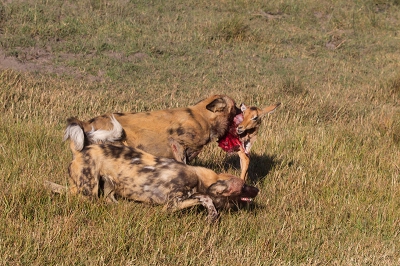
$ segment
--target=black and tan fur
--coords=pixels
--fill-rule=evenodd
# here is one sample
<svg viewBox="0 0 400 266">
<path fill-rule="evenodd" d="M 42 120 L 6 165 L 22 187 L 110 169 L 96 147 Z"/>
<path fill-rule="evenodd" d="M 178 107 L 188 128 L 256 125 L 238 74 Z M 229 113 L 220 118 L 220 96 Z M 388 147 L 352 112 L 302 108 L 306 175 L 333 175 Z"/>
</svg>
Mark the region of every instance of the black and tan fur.
<svg viewBox="0 0 400 266">
<path fill-rule="evenodd" d="M 90 144 L 111 142 L 112 143 L 121 143 L 131 147 L 138 148 L 156 156 L 167 158 L 173 158 L 179 161 L 185 162 L 189 161 L 198 155 L 202 148 L 212 140 L 217 139 L 225 135 L 238 109 L 235 105 L 235 103 L 230 97 L 223 95 L 213 95 L 192 106 L 187 107 L 139 113 L 117 113 L 107 114 L 93 118 L 88 121 L 81 121 L 76 118 L 70 118 L 68 122 L 79 124 L 84 130 L 88 138 Z M 179 144 L 183 152 L 180 154 L 175 153 L 171 144 L 171 140 Z"/>
<path fill-rule="evenodd" d="M 70 139 L 70 143 L 73 159 L 69 167 L 69 193 L 78 194 L 91 198 L 98 198 L 101 183 L 104 182 L 104 195 L 107 201 L 116 202 L 115 196 L 141 202 L 166 205 L 168 209 L 177 210 L 201 204 L 207 208 L 209 219 L 213 221 L 217 218 L 218 213 L 215 207 L 219 208 L 230 205 L 235 201 L 239 201 L 243 198 L 253 198 L 258 194 L 258 189 L 244 184 L 243 180 L 228 174 L 217 174 L 208 168 L 187 165 L 169 158 L 157 157 L 138 149 L 122 145 L 106 144 L 99 144 L 85 145 L 86 138 L 80 125 L 72 123 L 68 125 L 65 134 L 65 139 Z M 46 183 L 54 192 L 62 192 L 63 187 L 51 182 Z"/>
</svg>

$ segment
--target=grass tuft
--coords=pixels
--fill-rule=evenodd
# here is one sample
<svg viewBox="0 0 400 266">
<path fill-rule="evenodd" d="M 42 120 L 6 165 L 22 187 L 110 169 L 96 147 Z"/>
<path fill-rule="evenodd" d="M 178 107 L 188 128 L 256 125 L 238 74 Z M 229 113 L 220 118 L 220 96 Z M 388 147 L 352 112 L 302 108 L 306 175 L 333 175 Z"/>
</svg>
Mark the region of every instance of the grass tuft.
<svg viewBox="0 0 400 266">
<path fill-rule="evenodd" d="M 220 39 L 226 41 L 246 41 L 252 39 L 250 28 L 245 22 L 243 18 L 236 17 L 219 22 L 211 31 L 211 40 L 218 40 Z"/>
<path fill-rule="evenodd" d="M 400 76 L 397 76 L 397 77 L 389 81 L 388 88 L 390 90 L 390 94 L 398 99 L 400 99 Z"/>
</svg>

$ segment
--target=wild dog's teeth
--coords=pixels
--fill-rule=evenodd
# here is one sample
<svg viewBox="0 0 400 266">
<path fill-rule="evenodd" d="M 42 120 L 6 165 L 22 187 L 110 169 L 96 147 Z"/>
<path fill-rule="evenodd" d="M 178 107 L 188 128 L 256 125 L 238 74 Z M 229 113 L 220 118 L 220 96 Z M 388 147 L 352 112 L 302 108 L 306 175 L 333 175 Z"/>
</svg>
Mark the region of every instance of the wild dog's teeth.
<svg viewBox="0 0 400 266">
<path fill-rule="evenodd" d="M 251 198 L 242 197 L 241 200 L 246 202 L 250 202 L 254 200 Z"/>
</svg>

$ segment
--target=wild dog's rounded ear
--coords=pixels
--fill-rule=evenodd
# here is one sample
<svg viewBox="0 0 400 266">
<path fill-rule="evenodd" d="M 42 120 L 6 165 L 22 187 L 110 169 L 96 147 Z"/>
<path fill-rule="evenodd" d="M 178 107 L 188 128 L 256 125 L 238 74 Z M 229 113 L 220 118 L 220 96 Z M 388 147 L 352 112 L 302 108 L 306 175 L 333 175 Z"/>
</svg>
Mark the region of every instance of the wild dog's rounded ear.
<svg viewBox="0 0 400 266">
<path fill-rule="evenodd" d="M 222 98 L 218 98 L 214 100 L 206 106 L 206 109 L 210 111 L 215 113 L 216 112 L 221 112 L 225 109 L 227 105 L 226 101 Z"/>
<path fill-rule="evenodd" d="M 207 190 L 207 194 L 220 195 L 221 195 L 227 192 L 227 188 L 228 190 L 229 188 L 224 180 L 218 180 L 218 181 L 210 186 Z"/>
</svg>

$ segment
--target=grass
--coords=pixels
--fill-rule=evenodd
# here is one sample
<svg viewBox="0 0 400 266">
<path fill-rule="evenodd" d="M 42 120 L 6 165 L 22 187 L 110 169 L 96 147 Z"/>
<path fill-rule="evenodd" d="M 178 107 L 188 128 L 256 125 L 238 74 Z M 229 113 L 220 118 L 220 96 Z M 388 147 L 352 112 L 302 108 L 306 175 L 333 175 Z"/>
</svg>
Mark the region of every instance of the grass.
<svg viewBox="0 0 400 266">
<path fill-rule="evenodd" d="M 191 265 L 399 265 L 400 202 L 400 84 L 400 4 L 396 0 L 338 1 L 215 1 L 107 1 L 97 0 L 69 1 L 32 1 L 4 1 L 0 3 L 0 49 L 13 63 L 0 62 L 0 228 L 0 265 L 174 265 L 178 264 Z M 107 112 L 142 111 L 191 105 L 213 93 L 226 93 L 237 101 L 261 107 L 281 101 L 281 108 L 264 120 L 258 140 L 251 151 L 250 181 L 262 190 L 253 207 L 235 212 L 223 212 L 220 224 L 212 226 L 207 224 L 204 211 L 195 209 L 173 214 L 163 213 L 162 208 L 127 202 L 112 206 L 100 202 L 88 203 L 73 197 L 52 195 L 42 186 L 45 179 L 66 185 L 68 164 L 71 158 L 67 145 L 61 142 L 66 118 L 72 116 L 88 119 Z M 227 155 L 213 143 L 206 147 L 194 164 L 207 166 L 215 170 L 239 174 L 238 157 Z"/>
</svg>

